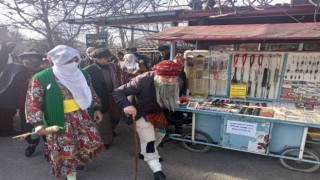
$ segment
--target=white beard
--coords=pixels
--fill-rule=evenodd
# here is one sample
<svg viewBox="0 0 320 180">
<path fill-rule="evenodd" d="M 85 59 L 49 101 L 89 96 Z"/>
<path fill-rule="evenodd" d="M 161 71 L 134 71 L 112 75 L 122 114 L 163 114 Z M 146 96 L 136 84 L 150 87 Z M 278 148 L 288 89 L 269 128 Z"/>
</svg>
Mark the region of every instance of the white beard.
<svg viewBox="0 0 320 180">
<path fill-rule="evenodd" d="M 166 108 L 171 111 L 174 111 L 176 106 L 176 102 L 179 98 L 179 83 L 177 82 L 162 82 L 156 79 L 155 79 L 154 83 L 156 92 L 157 101 L 161 108 Z"/>
</svg>

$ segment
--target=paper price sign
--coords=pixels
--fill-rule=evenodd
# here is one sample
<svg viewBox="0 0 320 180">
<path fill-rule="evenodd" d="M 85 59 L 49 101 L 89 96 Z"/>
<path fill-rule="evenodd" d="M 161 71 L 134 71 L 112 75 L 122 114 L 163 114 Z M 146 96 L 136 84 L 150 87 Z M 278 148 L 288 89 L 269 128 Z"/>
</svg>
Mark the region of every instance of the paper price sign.
<svg viewBox="0 0 320 180">
<path fill-rule="evenodd" d="M 246 97 L 247 86 L 245 85 L 231 85 L 230 92 L 230 98 L 238 98 L 245 99 Z"/>
</svg>

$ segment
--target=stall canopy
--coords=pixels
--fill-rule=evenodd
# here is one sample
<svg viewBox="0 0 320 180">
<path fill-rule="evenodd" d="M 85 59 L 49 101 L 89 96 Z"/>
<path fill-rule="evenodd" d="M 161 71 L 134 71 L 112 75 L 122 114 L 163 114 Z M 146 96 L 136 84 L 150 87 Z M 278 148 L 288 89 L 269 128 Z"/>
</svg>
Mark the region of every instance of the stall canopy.
<svg viewBox="0 0 320 180">
<path fill-rule="evenodd" d="M 235 25 L 222 25 L 200 26 L 182 26 L 172 27 L 151 36 L 149 39 L 166 41 L 177 40 L 192 41 L 196 40 L 227 41 L 250 41 L 287 40 L 320 40 L 320 23 L 289 23 L 285 24 L 257 24 Z"/>
</svg>

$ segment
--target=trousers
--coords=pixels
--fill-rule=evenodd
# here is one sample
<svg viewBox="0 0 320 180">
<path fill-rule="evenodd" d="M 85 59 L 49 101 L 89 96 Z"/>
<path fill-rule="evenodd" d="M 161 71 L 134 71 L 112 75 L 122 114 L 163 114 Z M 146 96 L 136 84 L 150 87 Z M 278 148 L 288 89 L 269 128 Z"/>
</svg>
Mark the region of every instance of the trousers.
<svg viewBox="0 0 320 180">
<path fill-rule="evenodd" d="M 144 161 L 146 161 L 149 165 L 153 172 L 161 171 L 162 170 L 161 165 L 159 161 L 160 156 L 159 155 L 157 148 L 160 143 L 165 135 L 165 133 L 161 133 L 159 129 L 155 128 L 154 127 L 150 122 L 146 122 L 143 116 L 136 121 L 136 123 L 137 131 L 139 136 L 140 142 L 141 153 L 144 157 Z"/>
<path fill-rule="evenodd" d="M 117 105 L 113 99 L 114 98 L 110 98 L 109 106 L 109 110 L 108 111 L 103 113 L 103 118 L 101 122 L 97 123 L 97 127 L 100 135 L 104 144 L 111 144 L 113 140 L 113 132 L 119 122 L 120 118 L 122 114 L 122 109 Z"/>
</svg>

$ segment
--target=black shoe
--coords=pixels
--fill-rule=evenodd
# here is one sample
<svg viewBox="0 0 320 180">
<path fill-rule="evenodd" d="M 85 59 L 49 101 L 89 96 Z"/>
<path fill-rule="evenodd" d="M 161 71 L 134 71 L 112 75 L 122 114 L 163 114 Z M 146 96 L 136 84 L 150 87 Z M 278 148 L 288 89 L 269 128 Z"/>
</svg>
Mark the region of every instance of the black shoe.
<svg viewBox="0 0 320 180">
<path fill-rule="evenodd" d="M 144 155 L 140 154 L 139 155 L 139 159 L 144 160 Z"/>
<path fill-rule="evenodd" d="M 30 156 L 35 152 L 36 146 L 39 144 L 29 144 L 25 151 L 25 156 L 29 157 Z"/>
<path fill-rule="evenodd" d="M 161 180 L 166 179 L 166 178 L 165 174 L 161 171 L 156 171 L 158 172 L 154 173 L 154 180 Z"/>
<path fill-rule="evenodd" d="M 77 170 L 81 170 L 85 169 L 85 166 L 83 165 L 77 165 Z"/>
</svg>

